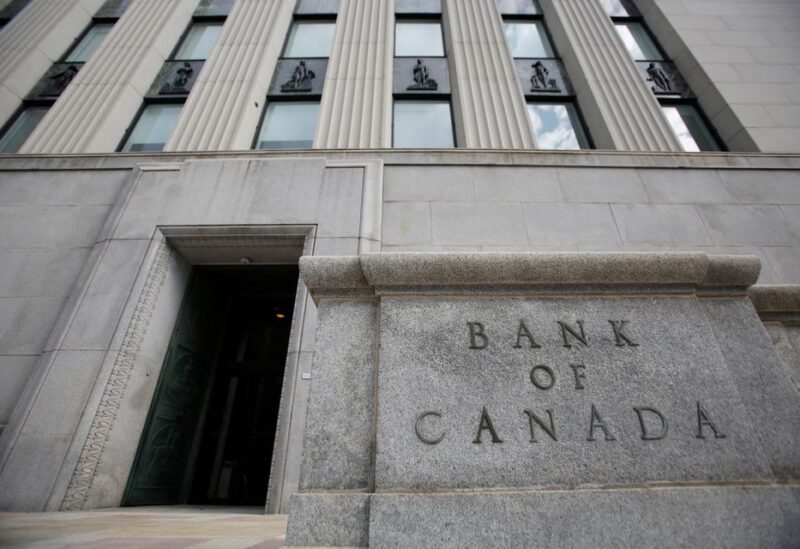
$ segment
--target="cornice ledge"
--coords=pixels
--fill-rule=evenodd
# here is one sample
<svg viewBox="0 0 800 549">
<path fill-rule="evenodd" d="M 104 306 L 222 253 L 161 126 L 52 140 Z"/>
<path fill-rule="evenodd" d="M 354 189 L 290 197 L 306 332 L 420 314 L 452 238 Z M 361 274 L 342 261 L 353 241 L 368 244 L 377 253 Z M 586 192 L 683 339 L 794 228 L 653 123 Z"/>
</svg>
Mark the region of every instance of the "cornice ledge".
<svg viewBox="0 0 800 549">
<path fill-rule="evenodd" d="M 755 256 L 710 256 L 701 252 L 575 252 L 553 253 L 412 253 L 370 253 L 357 256 L 307 256 L 300 259 L 300 275 L 313 295 L 331 295 L 337 290 L 392 288 L 475 286 L 500 287 L 636 287 L 682 287 L 718 292 L 743 291 L 757 281 L 761 261 Z"/>
<path fill-rule="evenodd" d="M 753 286 L 748 289 L 748 294 L 758 314 L 765 320 L 800 321 L 800 284 L 784 284 L 782 285 L 761 285 Z"/>
</svg>

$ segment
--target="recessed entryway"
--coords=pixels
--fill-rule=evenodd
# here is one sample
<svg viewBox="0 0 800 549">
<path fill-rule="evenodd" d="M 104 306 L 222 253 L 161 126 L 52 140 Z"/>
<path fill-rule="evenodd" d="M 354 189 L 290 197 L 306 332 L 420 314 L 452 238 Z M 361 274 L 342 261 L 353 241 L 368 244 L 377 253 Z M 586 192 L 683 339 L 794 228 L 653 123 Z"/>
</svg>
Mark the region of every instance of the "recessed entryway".
<svg viewBox="0 0 800 549">
<path fill-rule="evenodd" d="M 208 504 L 235 506 L 265 504 L 269 479 L 298 274 L 296 265 L 273 265 L 269 266 L 210 266 L 194 268 L 172 335 L 123 500 L 123 505 Z"/>
</svg>

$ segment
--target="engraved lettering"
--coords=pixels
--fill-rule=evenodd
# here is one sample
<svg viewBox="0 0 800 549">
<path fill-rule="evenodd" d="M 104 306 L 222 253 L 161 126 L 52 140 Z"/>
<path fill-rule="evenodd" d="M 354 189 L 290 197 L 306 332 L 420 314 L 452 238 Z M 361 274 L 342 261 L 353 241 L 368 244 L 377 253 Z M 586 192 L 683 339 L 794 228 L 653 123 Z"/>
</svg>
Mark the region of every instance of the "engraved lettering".
<svg viewBox="0 0 800 549">
<path fill-rule="evenodd" d="M 575 377 L 575 390 L 581 390 L 585 388 L 583 382 L 586 378 L 585 371 L 585 365 L 581 364 L 569 364 L 572 369 Z"/>
<path fill-rule="evenodd" d="M 441 418 L 441 414 L 431 411 L 425 412 L 419 415 L 415 423 L 415 433 L 421 442 L 430 445 L 435 445 L 441 442 L 445 438 L 445 434 L 443 431 L 438 437 L 430 438 L 425 436 L 421 430 L 421 425 L 426 418 L 432 416 L 432 417 Z"/>
<path fill-rule="evenodd" d="M 533 336 L 523 320 L 520 320 L 517 336 L 516 343 L 512 346 L 517 349 L 522 348 L 520 341 L 523 337 L 528 339 L 530 344 L 530 348 L 542 348 L 535 340 Z"/>
<path fill-rule="evenodd" d="M 722 433 L 709 417 L 707 413 L 698 400 L 697 405 L 697 414 L 698 426 L 696 438 L 705 439 L 705 435 L 703 431 L 704 426 L 710 427 L 714 434 L 714 438 L 726 438 L 726 435 Z"/>
<path fill-rule="evenodd" d="M 649 407 L 634 407 L 634 409 L 637 414 L 642 432 L 641 437 L 642 440 L 661 440 L 666 436 L 668 429 L 668 423 L 665 417 L 656 409 Z M 656 415 L 660 421 L 660 430 L 656 433 L 652 433 L 648 430 L 647 425 L 643 416 L 643 412 Z"/>
<path fill-rule="evenodd" d="M 605 441 L 614 441 L 615 439 L 610 433 L 604 421 L 596 409 L 595 405 L 591 403 L 591 414 L 589 434 L 587 440 L 590 441 L 595 441 L 594 434 L 594 429 L 598 428 L 602 429 L 605 435 Z"/>
<path fill-rule="evenodd" d="M 531 381 L 536 388 L 543 390 L 547 390 L 553 387 L 555 382 L 555 376 L 552 370 L 548 367 L 544 365 L 537 365 L 531 370 L 530 377 Z M 544 376 L 537 375 L 537 372 L 543 372 Z M 542 377 L 546 377 L 546 380 L 542 380 Z"/>
<path fill-rule="evenodd" d="M 483 324 L 479 322 L 467 322 L 469 328 L 470 344 L 469 349 L 485 349 L 488 345 L 488 337 L 485 333 L 485 329 Z"/>
<path fill-rule="evenodd" d="M 486 409 L 485 405 L 482 411 L 477 433 L 473 443 L 478 444 L 482 444 L 482 434 L 484 430 L 488 430 L 491 435 L 493 443 L 502 443 L 503 441 L 499 438 Z"/>
<path fill-rule="evenodd" d="M 528 416 L 530 427 L 530 442 L 534 443 L 537 442 L 535 435 L 535 429 L 534 424 L 538 424 L 554 441 L 558 441 L 552 413 L 552 410 L 546 410 L 549 420 L 549 425 L 545 423 L 542 419 L 532 412 L 528 410 L 524 410 L 524 413 Z"/>
<path fill-rule="evenodd" d="M 621 347 L 627 346 L 634 347 L 640 346 L 639 344 L 631 340 L 624 332 L 624 328 L 628 321 L 624 320 L 615 321 L 614 319 L 607 321 L 611 324 L 616 342 L 616 346 Z"/>
<path fill-rule="evenodd" d="M 572 327 L 565 323 L 560 321 L 557 321 L 560 326 L 563 340 L 563 347 L 570 348 L 572 347 L 569 340 L 568 335 L 569 334 L 580 342 L 585 346 L 589 346 L 588 341 L 584 331 L 583 322 L 582 320 L 576 320 L 578 327 L 577 333 Z"/>
</svg>

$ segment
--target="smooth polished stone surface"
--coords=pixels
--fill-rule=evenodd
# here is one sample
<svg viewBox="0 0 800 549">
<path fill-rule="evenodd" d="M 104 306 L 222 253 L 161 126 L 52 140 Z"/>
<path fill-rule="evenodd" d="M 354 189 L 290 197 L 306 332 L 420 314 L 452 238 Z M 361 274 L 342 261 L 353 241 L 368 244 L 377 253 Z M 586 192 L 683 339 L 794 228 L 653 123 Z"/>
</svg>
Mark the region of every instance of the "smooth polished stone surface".
<svg viewBox="0 0 800 549">
<path fill-rule="evenodd" d="M 370 548 L 434 547 L 441 548 L 534 547 L 593 548 L 602 547 L 626 548 L 675 547 L 778 548 L 795 547 L 800 536 L 800 490 L 796 487 L 732 487 L 713 487 L 640 489 L 574 490 L 537 492 L 507 492 L 475 494 L 375 495 L 370 502 Z"/>
<path fill-rule="evenodd" d="M 701 303 L 693 297 L 614 297 L 600 298 L 387 298 L 381 300 L 381 349 L 379 370 L 376 478 L 376 489 L 490 488 L 595 483 L 635 483 L 657 481 L 713 481 L 769 478 L 772 474 L 758 435 L 775 429 L 769 418 L 746 408 Z M 800 412 L 797 400 L 783 394 L 785 407 Z M 720 434 L 715 436 L 710 426 L 697 427 L 705 414 Z M 788 446 L 783 438 L 775 444 Z M 535 414 L 544 426 L 528 415 Z"/>
</svg>

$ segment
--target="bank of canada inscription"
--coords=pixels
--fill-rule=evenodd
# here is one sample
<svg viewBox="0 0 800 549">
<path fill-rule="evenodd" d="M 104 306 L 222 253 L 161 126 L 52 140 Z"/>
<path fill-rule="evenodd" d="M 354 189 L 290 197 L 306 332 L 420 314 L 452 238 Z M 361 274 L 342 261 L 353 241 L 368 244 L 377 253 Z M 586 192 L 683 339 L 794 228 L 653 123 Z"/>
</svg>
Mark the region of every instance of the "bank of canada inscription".
<svg viewBox="0 0 800 549">
<path fill-rule="evenodd" d="M 493 345 L 509 345 L 515 349 L 538 349 L 543 348 L 524 320 L 520 320 L 515 334 L 497 337 L 483 322 L 466 321 L 465 341 L 470 351 L 481 352 L 489 351 Z M 665 414 L 653 406 L 633 406 L 631 412 L 638 420 L 640 439 L 644 441 L 656 441 L 664 439 L 669 434 L 669 421 Z M 559 441 L 556 417 L 552 409 L 538 410 L 523 409 L 519 419 L 529 430 L 531 444 L 548 438 L 555 442 Z M 439 421 L 444 418 L 440 412 L 426 409 L 417 415 L 414 425 L 414 431 L 417 438 L 426 445 L 436 445 L 446 439 L 447 432 L 439 427 Z M 593 442 L 600 440 L 611 442 L 616 440 L 614 432 L 596 405 L 592 402 L 586 414 L 586 441 Z M 496 427 L 487 405 L 475 413 L 475 436 L 471 443 L 482 444 L 485 440 L 495 444 L 503 444 L 502 430 Z M 555 321 L 560 337 L 561 345 L 567 349 L 576 346 L 591 347 L 591 342 L 581 319 L 573 322 Z M 700 401 L 696 401 L 696 427 L 692 435 L 699 439 L 723 439 L 727 437 Z M 558 369 L 546 364 L 534 364 L 530 370 L 529 379 L 535 390 L 547 391 L 553 388 L 556 383 Z M 629 330 L 629 320 L 609 319 L 608 324 L 616 347 L 639 347 L 639 343 Z M 589 382 L 585 363 L 571 363 L 561 372 L 574 382 L 574 390 L 584 390 Z"/>
</svg>

